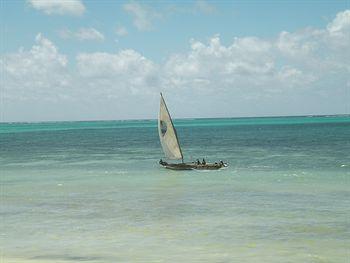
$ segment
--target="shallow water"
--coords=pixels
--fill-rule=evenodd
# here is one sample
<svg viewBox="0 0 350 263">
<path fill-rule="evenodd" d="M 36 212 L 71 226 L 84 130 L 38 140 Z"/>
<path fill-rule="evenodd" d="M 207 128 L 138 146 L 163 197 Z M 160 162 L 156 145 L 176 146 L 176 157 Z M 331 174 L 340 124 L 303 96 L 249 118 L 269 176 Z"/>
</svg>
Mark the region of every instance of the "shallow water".
<svg viewBox="0 0 350 263">
<path fill-rule="evenodd" d="M 218 171 L 171 171 L 160 168 L 157 163 L 162 154 L 154 121 L 125 121 L 0 124 L 1 208 L 1 252 L 3 262 L 178 262 L 348 262 L 350 242 L 350 116 L 331 117 L 307 117 L 174 120 L 186 160 L 204 157 L 209 161 L 224 160 L 230 164 L 229 168 Z"/>
</svg>

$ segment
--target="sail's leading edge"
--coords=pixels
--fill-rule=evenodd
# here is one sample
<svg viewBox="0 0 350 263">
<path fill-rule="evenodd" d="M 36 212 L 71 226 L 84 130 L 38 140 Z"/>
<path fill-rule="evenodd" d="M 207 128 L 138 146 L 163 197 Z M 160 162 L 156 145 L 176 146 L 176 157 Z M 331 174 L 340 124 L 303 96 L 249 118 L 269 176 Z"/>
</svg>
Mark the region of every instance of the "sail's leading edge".
<svg viewBox="0 0 350 263">
<path fill-rule="evenodd" d="M 176 131 L 173 125 L 172 120 L 162 95 L 161 93 L 160 100 L 160 109 L 158 121 L 158 129 L 160 141 L 164 152 L 167 158 L 172 159 L 183 159 L 182 151 L 181 150 L 177 136 Z"/>
</svg>

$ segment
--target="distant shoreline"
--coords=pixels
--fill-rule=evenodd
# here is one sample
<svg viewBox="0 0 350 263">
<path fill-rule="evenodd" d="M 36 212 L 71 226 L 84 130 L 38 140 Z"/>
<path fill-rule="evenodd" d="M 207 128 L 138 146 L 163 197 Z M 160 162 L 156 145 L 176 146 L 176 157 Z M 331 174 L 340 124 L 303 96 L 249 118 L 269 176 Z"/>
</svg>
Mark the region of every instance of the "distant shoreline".
<svg viewBox="0 0 350 263">
<path fill-rule="evenodd" d="M 195 117 L 175 118 L 172 119 L 176 120 L 202 120 L 223 119 L 250 119 L 254 118 L 258 119 L 269 118 L 298 118 L 307 117 L 311 118 L 316 117 L 320 118 L 325 117 L 325 118 L 330 117 L 350 117 L 350 113 L 348 114 L 337 114 L 311 115 L 313 114 L 307 115 L 280 115 L 262 116 L 258 116 L 236 117 Z M 97 120 L 99 119 L 89 120 L 59 120 L 55 121 L 55 120 L 32 121 L 5 121 L 7 122 L 0 121 L 0 124 L 27 124 L 50 123 L 61 123 L 84 122 L 110 122 L 114 121 L 118 122 L 129 121 L 155 121 L 158 119 L 150 119 L 144 118 L 146 119 L 103 119 Z"/>
</svg>

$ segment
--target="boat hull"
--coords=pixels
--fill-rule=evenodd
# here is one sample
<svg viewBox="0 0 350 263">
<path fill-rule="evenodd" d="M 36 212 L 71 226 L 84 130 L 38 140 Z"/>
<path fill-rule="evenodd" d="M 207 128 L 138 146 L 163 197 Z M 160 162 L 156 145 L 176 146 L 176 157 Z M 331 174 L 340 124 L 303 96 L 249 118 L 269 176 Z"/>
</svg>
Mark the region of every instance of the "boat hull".
<svg viewBox="0 0 350 263">
<path fill-rule="evenodd" d="M 181 163 L 175 164 L 177 163 L 171 164 L 167 163 L 165 164 L 160 164 L 164 167 L 168 169 L 175 170 L 217 170 L 223 168 L 227 166 L 227 164 L 216 164 L 218 163 L 210 164 L 212 163 L 204 164 L 186 163 Z"/>
</svg>

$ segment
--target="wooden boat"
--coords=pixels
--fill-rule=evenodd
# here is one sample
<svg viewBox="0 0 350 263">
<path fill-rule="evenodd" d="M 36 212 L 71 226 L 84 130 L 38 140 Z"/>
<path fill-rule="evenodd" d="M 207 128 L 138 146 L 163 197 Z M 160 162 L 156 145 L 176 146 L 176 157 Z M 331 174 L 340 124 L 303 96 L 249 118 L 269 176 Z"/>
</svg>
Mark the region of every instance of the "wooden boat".
<svg viewBox="0 0 350 263">
<path fill-rule="evenodd" d="M 222 164 L 214 163 L 204 164 L 186 163 L 167 163 L 165 164 L 160 164 L 164 167 L 168 169 L 175 170 L 216 170 L 225 167 L 227 167 L 227 164 Z"/>
<path fill-rule="evenodd" d="M 161 144 L 165 155 L 167 159 L 176 160 L 181 160 L 181 163 L 169 163 L 161 159 L 159 163 L 162 166 L 168 169 L 177 170 L 216 170 L 227 166 L 227 164 L 221 161 L 218 163 L 210 163 L 202 162 L 204 163 L 197 162 L 185 163 L 175 127 L 174 126 L 169 112 L 164 99 L 161 92 L 160 97 L 160 108 L 158 120 L 158 131 Z"/>
</svg>

